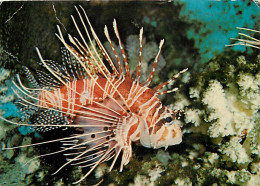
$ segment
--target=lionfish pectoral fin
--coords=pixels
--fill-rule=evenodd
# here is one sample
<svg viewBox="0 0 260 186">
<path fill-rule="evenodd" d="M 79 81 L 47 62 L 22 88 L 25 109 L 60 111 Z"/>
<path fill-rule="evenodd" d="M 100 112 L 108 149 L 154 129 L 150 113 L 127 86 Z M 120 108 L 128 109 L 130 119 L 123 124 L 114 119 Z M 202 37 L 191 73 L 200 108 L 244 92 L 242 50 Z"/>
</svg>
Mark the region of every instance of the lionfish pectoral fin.
<svg viewBox="0 0 260 186">
<path fill-rule="evenodd" d="M 151 141 L 149 132 L 149 128 L 146 122 L 142 122 L 140 126 L 140 132 L 141 130 L 140 135 L 140 142 L 142 145 L 143 146 L 148 148 L 151 147 Z"/>
<path fill-rule="evenodd" d="M 33 127 L 36 132 L 45 132 L 59 128 L 61 128 L 61 125 L 65 125 L 63 126 L 65 127 L 69 125 L 69 122 L 66 116 L 63 114 L 53 110 L 49 110 L 47 109 L 45 110 L 39 111 L 34 115 L 32 117 L 32 122 L 35 127 Z M 58 126 L 55 126 L 56 125 Z"/>
<path fill-rule="evenodd" d="M 118 152 L 118 145 L 116 141 L 115 142 L 114 128 L 113 124 L 106 122 L 97 120 L 99 118 L 94 118 L 82 116 L 76 116 L 74 120 L 74 124 L 83 126 L 77 128 L 78 133 L 73 135 L 73 139 L 66 140 L 60 141 L 63 143 L 62 148 L 67 159 L 67 162 L 58 169 L 54 174 L 58 172 L 64 167 L 69 164 L 78 166 L 82 168 L 88 167 L 89 169 L 84 178 L 88 176 L 99 164 L 103 162 L 108 161 L 114 157 L 118 157 L 119 153 Z M 81 180 L 77 182 L 76 183 L 80 182 Z"/>
</svg>

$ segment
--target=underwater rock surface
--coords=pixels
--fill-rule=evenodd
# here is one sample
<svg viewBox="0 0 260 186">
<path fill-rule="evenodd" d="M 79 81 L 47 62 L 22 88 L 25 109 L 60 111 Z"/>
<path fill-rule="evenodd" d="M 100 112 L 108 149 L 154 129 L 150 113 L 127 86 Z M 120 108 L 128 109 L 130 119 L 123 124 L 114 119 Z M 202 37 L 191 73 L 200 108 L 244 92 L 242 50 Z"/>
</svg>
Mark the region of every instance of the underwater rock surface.
<svg viewBox="0 0 260 186">
<path fill-rule="evenodd" d="M 237 35 L 236 26 L 245 26 L 253 28 L 259 19 L 254 4 L 249 1 L 234 2 L 224 1 L 214 4 L 211 9 L 207 9 L 208 4 L 204 4 L 206 12 L 213 9 L 220 13 L 227 12 L 235 15 L 222 17 L 218 24 L 213 24 L 219 16 L 207 17 L 192 4 L 188 4 L 186 0 L 163 5 L 130 4 L 133 8 L 122 17 L 121 26 L 123 40 L 128 50 L 129 60 L 136 61 L 136 55 L 138 51 L 138 30 L 143 26 L 146 34 L 147 54 L 143 59 L 148 73 L 151 66 L 151 56 L 158 47 L 158 40 L 166 37 L 159 69 L 154 82 L 156 84 L 171 76 L 180 69 L 189 66 L 190 70 L 177 80 L 175 86 L 181 88 L 178 92 L 165 97 L 165 102 L 175 108 L 182 109 L 186 112 L 182 115 L 184 133 L 183 142 L 177 146 L 159 150 L 147 149 L 137 146 L 133 148 L 133 158 L 121 174 L 117 168 L 108 173 L 109 164 L 102 163 L 86 181 L 78 185 L 95 184 L 99 182 L 103 185 L 166 185 L 172 184 L 181 185 L 260 185 L 260 116 L 259 112 L 260 104 L 260 60 L 259 51 L 244 47 L 237 49 L 223 47 L 229 42 L 229 38 Z M 0 151 L 0 183 L 23 185 L 36 185 L 41 183 L 57 185 L 69 185 L 84 174 L 75 167 L 70 167 L 60 174 L 56 175 L 50 175 L 58 169 L 52 166 L 52 162 L 62 157 L 46 159 L 34 159 L 24 166 L 27 161 L 40 154 L 41 147 L 31 147 L 19 149 Z M 12 55 L 18 53 L 19 58 L 26 64 L 33 64 L 38 60 L 33 47 L 40 45 L 50 59 L 59 59 L 59 41 L 54 40 L 55 24 L 58 24 L 51 3 L 26 4 L 17 14 L 19 17 L 23 10 L 32 6 L 30 21 L 35 15 L 41 8 L 46 16 L 43 20 L 41 16 L 33 22 L 44 25 L 47 21 L 49 25 L 40 28 L 45 32 L 37 42 L 33 41 L 34 35 L 39 35 L 39 31 L 35 31 L 37 24 L 29 29 L 21 30 L 22 36 L 31 33 L 27 46 L 21 46 L 13 41 L 7 47 L 1 36 L 0 54 L 5 53 L 1 50 L 12 51 Z M 0 114 L 15 121 L 19 121 L 18 108 L 14 105 L 15 96 L 10 88 L 12 85 L 11 80 L 19 70 L 14 59 L 7 59 L 5 54 L 0 57 L 1 67 L 6 67 L 0 69 Z M 35 134 L 26 128 L 18 128 L 0 120 L 0 134 L 1 146 L 14 146 L 30 144 L 35 138 Z M 95 17 L 95 7 L 100 15 L 97 24 L 100 30 L 98 35 L 102 35 L 104 25 L 102 20 L 111 25 L 115 15 L 120 22 L 120 13 L 125 11 L 124 5 L 119 6 L 115 13 L 114 4 L 107 8 L 107 4 L 81 4 L 85 7 L 90 6 L 91 18 Z M 62 2 L 56 4 L 57 17 L 66 25 L 71 24 L 68 14 L 73 14 L 72 2 L 62 6 Z M 14 8 L 9 10 L 8 19 L 22 4 L 9 4 Z M 12 38 L 15 28 L 22 28 L 18 27 L 8 27 L 9 33 L 8 38 Z M 220 29 L 218 33 L 213 30 L 220 25 L 224 26 L 227 33 Z M 125 25 L 136 26 L 134 31 L 124 27 Z M 8 23 L 18 21 L 15 16 Z M 197 70 L 193 70 L 195 66 L 201 66 Z M 241 11 L 240 15 L 235 16 L 237 11 Z M 69 32 L 74 27 L 68 26 Z M 163 9 L 170 4 L 171 8 Z M 27 50 L 25 54 L 21 54 L 23 50 Z M 9 60 L 13 66 L 7 65 Z M 190 26 L 191 21 L 196 27 Z M 157 10 L 154 6 L 162 7 Z M 247 22 L 249 17 L 252 22 Z M 178 31 L 178 27 L 184 30 Z M 52 43 L 58 45 L 53 47 Z M 226 24 L 222 24 L 224 19 Z M 201 30 L 196 30 L 197 26 Z M 212 24 L 208 24 L 210 20 Z M 177 35 L 181 35 L 180 39 Z M 45 44 L 42 40 L 46 40 Z M 215 41 L 223 41 L 219 43 Z"/>
</svg>

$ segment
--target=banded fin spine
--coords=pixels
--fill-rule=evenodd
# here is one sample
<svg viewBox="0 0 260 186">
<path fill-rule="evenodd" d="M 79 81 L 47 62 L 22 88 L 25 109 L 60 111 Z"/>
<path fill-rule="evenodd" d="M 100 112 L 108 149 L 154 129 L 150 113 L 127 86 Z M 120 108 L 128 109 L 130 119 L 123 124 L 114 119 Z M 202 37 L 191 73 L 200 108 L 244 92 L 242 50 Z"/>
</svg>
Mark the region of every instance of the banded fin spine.
<svg viewBox="0 0 260 186">
<path fill-rule="evenodd" d="M 260 49 L 260 47 L 257 46 L 260 46 L 260 40 L 243 33 L 237 33 L 240 35 L 247 39 L 231 38 L 229 39 L 233 40 L 238 41 L 237 43 L 226 45 L 227 46 L 234 46 L 239 45 L 252 47 L 258 49 Z M 260 31 L 246 28 L 238 27 L 237 28 L 237 29 L 242 30 L 244 30 L 256 33 L 260 33 Z"/>
</svg>

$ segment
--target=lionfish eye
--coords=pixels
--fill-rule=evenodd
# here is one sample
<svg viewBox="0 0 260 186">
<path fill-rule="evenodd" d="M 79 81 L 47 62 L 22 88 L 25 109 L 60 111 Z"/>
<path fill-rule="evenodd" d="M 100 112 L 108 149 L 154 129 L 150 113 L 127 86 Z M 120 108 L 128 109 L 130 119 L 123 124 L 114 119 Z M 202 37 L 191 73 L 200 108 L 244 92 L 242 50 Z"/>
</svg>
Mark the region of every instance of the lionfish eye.
<svg viewBox="0 0 260 186">
<path fill-rule="evenodd" d="M 165 120 L 167 122 L 171 122 L 172 121 L 172 117 L 166 117 Z"/>
</svg>

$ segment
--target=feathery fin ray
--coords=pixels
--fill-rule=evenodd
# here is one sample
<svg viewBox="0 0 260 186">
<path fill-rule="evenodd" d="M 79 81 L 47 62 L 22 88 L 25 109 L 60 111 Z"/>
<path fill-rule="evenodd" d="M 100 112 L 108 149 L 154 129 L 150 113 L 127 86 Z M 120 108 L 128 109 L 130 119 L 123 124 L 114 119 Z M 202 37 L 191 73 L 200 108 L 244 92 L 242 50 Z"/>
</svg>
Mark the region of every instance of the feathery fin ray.
<svg viewBox="0 0 260 186">
<path fill-rule="evenodd" d="M 40 64 L 48 71 L 48 74 L 44 72 L 38 72 L 38 76 L 42 81 L 42 83 L 37 82 L 28 69 L 25 69 L 29 80 L 35 88 L 24 87 L 18 75 L 17 78 L 19 85 L 13 82 L 17 90 L 12 89 L 20 100 L 20 104 L 25 107 L 35 107 L 38 114 L 37 118 L 33 120 L 33 124 L 25 123 L 19 123 L 8 120 L 0 116 L 1 119 L 9 123 L 21 126 L 30 126 L 35 127 L 35 131 L 40 130 L 42 126 L 50 129 L 59 127 L 81 129 L 88 133 L 77 133 L 71 136 L 32 144 L 13 147 L 4 147 L 4 149 L 15 149 L 57 142 L 61 142 L 62 146 L 60 150 L 45 154 L 40 155 L 29 160 L 26 164 L 37 158 L 62 153 L 67 157 L 67 162 L 58 168 L 53 174 L 57 173 L 69 164 L 84 167 L 90 167 L 89 171 L 79 180 L 73 184 L 77 184 L 87 177 L 100 163 L 113 159 L 109 169 L 111 171 L 121 153 L 122 157 L 120 168 L 122 172 L 124 165 L 129 163 L 132 154 L 131 139 L 125 139 L 125 129 L 129 124 L 128 119 L 136 114 L 130 112 L 129 96 L 126 99 L 118 89 L 121 82 L 131 79 L 131 77 L 126 55 L 119 33 L 116 20 L 113 21 L 113 26 L 123 58 L 123 62 L 121 62 L 109 35 L 107 27 L 104 28 L 105 35 L 116 58 L 120 70 L 118 70 L 96 34 L 85 11 L 81 5 L 79 10 L 75 5 L 78 16 L 87 36 L 88 42 L 85 39 L 74 17 L 71 17 L 82 43 L 75 37 L 68 34 L 69 45 L 65 40 L 59 26 L 57 24 L 58 33 L 55 34 L 65 47 L 62 50 L 63 65 L 61 65 L 50 60 L 44 60 L 37 46 L 36 51 L 40 60 Z M 65 102 L 72 106 L 63 111 L 63 106 L 55 102 L 49 102 L 36 96 L 40 93 L 48 93 L 48 96 L 55 97 L 55 92 L 52 90 L 60 90 L 60 87 L 64 87 L 72 94 L 88 99 L 88 96 L 81 93 L 72 85 L 75 81 L 83 79 L 95 80 L 97 77 L 104 78 L 107 82 L 106 86 L 110 86 L 111 90 L 109 90 L 96 80 L 95 84 L 118 108 L 118 110 L 111 108 L 103 102 L 93 100 L 92 103 L 96 107 L 89 107 L 86 105 L 81 105 L 72 100 L 63 98 L 59 98 L 61 102 Z M 143 42 L 143 29 L 141 27 L 139 37 L 139 56 L 135 79 L 132 82 L 129 95 L 134 94 L 136 100 L 148 89 L 153 77 L 161 52 L 164 40 L 161 40 L 158 52 L 154 60 L 153 67 L 145 83 L 142 84 L 143 88 L 138 89 L 140 83 Z M 177 90 L 177 87 L 171 90 L 161 91 L 165 86 L 181 74 L 188 70 L 184 69 L 167 81 L 154 88 L 155 95 L 151 99 L 156 97 L 156 95 L 169 93 Z M 110 70 L 103 62 L 103 56 L 108 63 Z M 118 96 L 116 99 L 109 91 L 114 91 Z M 73 107 L 81 107 L 82 110 L 78 110 Z M 125 73 L 124 73 L 122 65 L 124 65 Z M 118 81 L 114 81 L 117 77 Z M 102 56 L 99 53 L 101 50 Z"/>
</svg>

